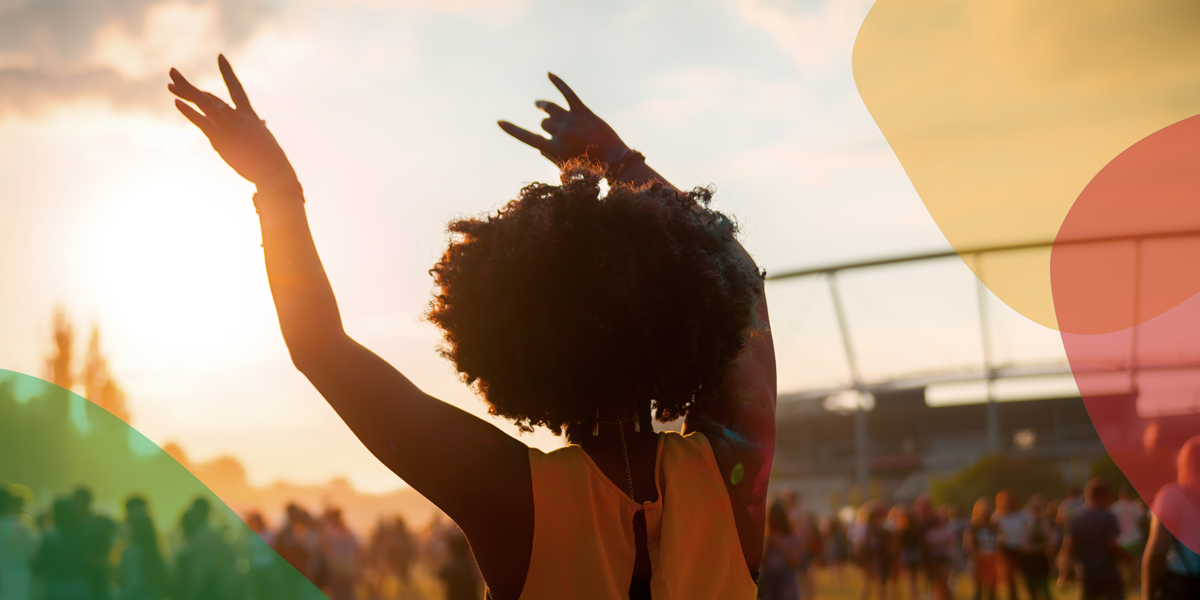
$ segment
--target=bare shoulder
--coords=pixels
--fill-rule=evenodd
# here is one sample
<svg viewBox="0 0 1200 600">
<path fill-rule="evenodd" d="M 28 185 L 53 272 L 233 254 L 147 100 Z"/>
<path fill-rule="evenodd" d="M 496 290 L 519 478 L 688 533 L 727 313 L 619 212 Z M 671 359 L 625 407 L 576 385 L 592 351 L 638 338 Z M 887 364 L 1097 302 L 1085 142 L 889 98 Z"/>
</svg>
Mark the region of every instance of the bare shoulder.
<svg viewBox="0 0 1200 600">
<path fill-rule="evenodd" d="M 747 563 L 752 572 L 757 572 L 761 558 L 765 522 L 767 487 L 775 448 L 776 364 L 765 299 L 760 298 L 756 311 L 756 324 L 739 359 L 724 377 L 715 398 L 689 412 L 683 430 L 685 434 L 695 431 L 704 433 L 709 442 L 730 499 Z"/>
</svg>

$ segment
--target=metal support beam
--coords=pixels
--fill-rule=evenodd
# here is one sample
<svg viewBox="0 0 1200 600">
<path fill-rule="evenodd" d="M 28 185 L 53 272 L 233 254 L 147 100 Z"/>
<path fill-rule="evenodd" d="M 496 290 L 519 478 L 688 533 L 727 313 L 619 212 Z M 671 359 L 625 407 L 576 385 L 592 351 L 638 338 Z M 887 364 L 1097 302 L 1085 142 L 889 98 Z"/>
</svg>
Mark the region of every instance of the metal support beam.
<svg viewBox="0 0 1200 600">
<path fill-rule="evenodd" d="M 834 309 L 842 339 L 853 387 L 858 394 L 858 400 L 854 418 L 855 450 L 855 484 L 866 497 L 869 478 L 868 462 L 869 454 L 869 443 L 865 409 L 863 399 L 865 391 L 860 375 L 837 280 L 837 271 L 828 273 L 828 281 Z"/>
<path fill-rule="evenodd" d="M 984 371 L 986 375 L 985 381 L 987 401 L 987 434 L 990 453 L 999 454 L 1003 448 L 1001 437 L 998 408 L 993 391 L 993 387 L 996 375 L 992 353 L 991 333 L 988 306 L 988 290 L 983 281 L 983 270 L 980 260 L 981 254 L 972 255 L 974 264 L 977 286 Z"/>
</svg>

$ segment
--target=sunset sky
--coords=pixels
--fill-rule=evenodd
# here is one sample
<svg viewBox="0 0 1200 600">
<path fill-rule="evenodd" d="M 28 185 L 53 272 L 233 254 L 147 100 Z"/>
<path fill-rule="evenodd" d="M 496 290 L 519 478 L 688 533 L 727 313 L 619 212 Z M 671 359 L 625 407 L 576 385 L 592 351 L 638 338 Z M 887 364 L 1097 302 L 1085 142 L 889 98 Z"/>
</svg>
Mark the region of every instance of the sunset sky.
<svg viewBox="0 0 1200 600">
<path fill-rule="evenodd" d="M 542 116 L 533 100 L 561 100 L 545 73 L 557 73 L 659 171 L 679 186 L 716 185 L 715 206 L 738 217 L 745 245 L 768 273 L 873 257 L 950 249 L 857 94 L 851 70 L 852 43 L 871 2 L 859 0 L 744 0 L 684 2 L 566 2 L 550 0 L 363 0 L 334 3 L 0 1 L 0 341 L 0 368 L 42 376 L 53 307 L 65 305 L 81 331 L 99 323 L 114 373 L 127 390 L 134 426 L 159 443 L 176 440 L 197 460 L 236 453 L 257 485 L 281 479 L 310 484 L 345 474 L 358 488 L 380 492 L 403 484 L 369 455 L 289 361 L 270 303 L 250 185 L 222 163 L 200 132 L 175 111 L 166 86 L 172 65 L 199 86 L 224 96 L 215 61 L 223 51 L 300 175 L 317 244 L 339 300 L 347 331 L 435 396 L 483 415 L 482 406 L 435 352 L 439 333 L 420 318 L 432 295 L 430 269 L 446 243 L 445 225 L 452 217 L 495 210 L 529 181 L 554 181 L 555 167 L 494 125 L 501 118 L 535 130 Z M 843 288 L 867 377 L 981 365 L 975 280 L 960 260 L 847 276 Z M 783 392 L 842 382 L 847 377 L 825 287 L 813 279 L 767 285 Z M 1059 336 L 996 303 L 999 359 L 1061 360 Z M 523 439 L 545 449 L 561 440 L 542 432 Z"/>
</svg>

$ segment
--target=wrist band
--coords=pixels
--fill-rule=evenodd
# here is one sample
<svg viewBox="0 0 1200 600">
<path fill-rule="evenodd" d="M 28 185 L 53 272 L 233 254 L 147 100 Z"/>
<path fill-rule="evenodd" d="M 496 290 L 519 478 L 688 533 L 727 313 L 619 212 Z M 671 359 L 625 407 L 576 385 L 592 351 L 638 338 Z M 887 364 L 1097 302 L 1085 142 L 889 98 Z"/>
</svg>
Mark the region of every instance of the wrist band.
<svg viewBox="0 0 1200 600">
<path fill-rule="evenodd" d="M 626 149 L 614 163 L 609 168 L 609 173 L 606 177 L 611 181 L 616 180 L 636 161 L 645 161 L 645 156 L 641 153 L 632 149 Z"/>
<path fill-rule="evenodd" d="M 261 208 L 264 203 L 270 202 L 272 198 L 279 199 L 290 197 L 299 199 L 299 204 L 305 204 L 302 188 L 298 182 L 281 186 L 258 190 L 252 197 L 256 212 L 261 212 Z"/>
</svg>

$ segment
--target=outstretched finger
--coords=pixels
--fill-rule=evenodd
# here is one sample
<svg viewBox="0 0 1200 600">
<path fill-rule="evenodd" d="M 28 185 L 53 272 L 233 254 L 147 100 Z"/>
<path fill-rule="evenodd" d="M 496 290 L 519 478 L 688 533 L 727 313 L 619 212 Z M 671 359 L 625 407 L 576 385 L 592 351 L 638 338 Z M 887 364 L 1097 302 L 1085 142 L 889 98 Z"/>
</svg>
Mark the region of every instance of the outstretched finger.
<svg viewBox="0 0 1200 600">
<path fill-rule="evenodd" d="M 219 68 L 229 92 L 231 98 L 236 108 L 240 110 L 245 110 L 253 113 L 247 94 L 234 73 L 231 66 L 227 60 L 223 55 L 219 55 L 218 60 Z"/>
<path fill-rule="evenodd" d="M 567 111 L 553 102 L 542 100 L 535 101 L 535 106 L 546 113 L 551 117 L 557 117 L 566 113 Z"/>
<path fill-rule="evenodd" d="M 211 140 L 216 133 L 216 126 L 212 121 L 194 109 L 182 100 L 176 99 L 174 104 L 180 112 L 190 121 L 195 125 Z"/>
<path fill-rule="evenodd" d="M 580 99 L 566 83 L 553 73 L 548 73 L 548 77 L 568 102 L 568 105 L 571 110 L 588 110 Z"/>
<path fill-rule="evenodd" d="M 172 68 L 170 74 L 173 84 L 168 86 L 168 89 L 181 98 L 199 105 L 203 103 L 205 93 L 197 88 L 188 81 L 176 69 Z"/>
<path fill-rule="evenodd" d="M 544 137 L 524 129 L 506 121 L 497 121 L 500 128 L 510 135 L 522 142 L 540 151 L 547 149 L 550 140 Z"/>
<path fill-rule="evenodd" d="M 193 103 L 202 110 L 207 117 L 219 126 L 227 125 L 227 120 L 221 110 L 228 107 L 222 100 L 211 94 L 200 90 L 187 81 L 177 70 L 172 69 L 170 75 L 174 82 L 168 85 L 168 89 L 178 97 Z"/>
</svg>

